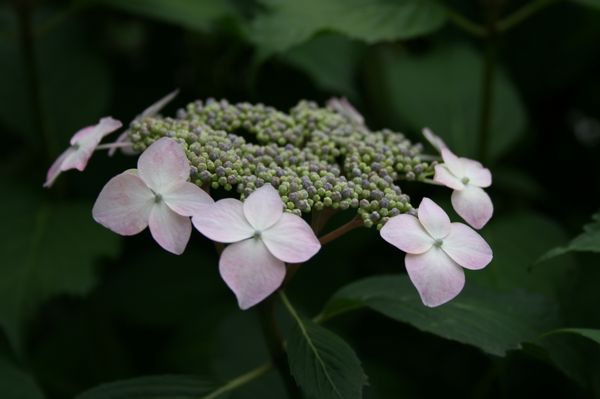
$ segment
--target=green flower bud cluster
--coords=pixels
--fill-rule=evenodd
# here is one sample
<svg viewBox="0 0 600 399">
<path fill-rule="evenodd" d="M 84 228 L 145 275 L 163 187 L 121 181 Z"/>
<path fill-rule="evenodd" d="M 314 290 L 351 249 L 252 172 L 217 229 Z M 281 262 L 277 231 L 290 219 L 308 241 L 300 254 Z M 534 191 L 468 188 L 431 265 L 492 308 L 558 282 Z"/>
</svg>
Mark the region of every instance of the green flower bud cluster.
<svg viewBox="0 0 600 399">
<path fill-rule="evenodd" d="M 371 131 L 365 126 L 331 108 L 322 108 L 311 102 L 302 101 L 287 114 L 261 104 L 254 105 L 247 103 L 231 104 L 224 100 L 218 101 L 209 99 L 205 102 L 197 101 L 178 111 L 176 118 L 162 117 L 145 117 L 132 122 L 129 137 L 137 151 L 141 151 L 161 137 L 171 137 L 182 143 L 192 168 L 191 179 L 198 186 L 235 190 L 244 198 L 257 188 L 267 183 L 277 188 L 288 211 L 296 214 L 329 208 L 342 210 L 354 208 L 367 227 L 376 226 L 380 228 L 392 216 L 412 210 L 410 200 L 397 183 L 401 180 L 422 180 L 433 174 L 434 163 L 423 161 L 420 156 L 422 149 L 420 144 L 413 144 L 401 134 L 389 130 Z"/>
</svg>

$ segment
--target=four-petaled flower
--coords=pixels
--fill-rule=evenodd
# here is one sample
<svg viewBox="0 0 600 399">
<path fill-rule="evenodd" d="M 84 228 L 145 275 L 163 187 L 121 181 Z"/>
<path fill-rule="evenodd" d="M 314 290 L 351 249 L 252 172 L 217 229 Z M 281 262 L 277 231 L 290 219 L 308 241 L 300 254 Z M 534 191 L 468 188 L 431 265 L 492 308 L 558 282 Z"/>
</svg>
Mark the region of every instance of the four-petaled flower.
<svg viewBox="0 0 600 399">
<path fill-rule="evenodd" d="M 192 220 L 194 225 L 202 234 L 215 241 L 229 244 L 222 253 L 219 262 L 220 275 L 236 296 L 240 309 L 246 309 L 260 302 L 278 289 L 285 277 L 286 267 L 284 262 L 293 263 L 305 262 L 318 252 L 321 246 L 309 225 L 300 217 L 283 211 L 284 205 L 276 190 L 270 185 L 266 185 L 252 192 L 243 202 L 230 198 L 219 200 L 202 212 L 195 215 Z"/>
<path fill-rule="evenodd" d="M 447 148 L 442 148 L 441 153 L 444 163 L 435 166 L 435 170 L 434 181 L 444 185 L 454 190 L 451 196 L 451 200 L 453 207 L 459 215 L 473 227 L 480 230 L 490 219 L 493 213 L 493 205 L 489 195 L 482 189 L 490 186 L 492 182 L 491 172 L 480 163 L 470 159 L 458 157 Z"/>
<path fill-rule="evenodd" d="M 192 233 L 190 216 L 203 212 L 207 206 L 213 204 L 212 198 L 199 187 L 189 182 L 190 170 L 189 162 L 181 146 L 174 139 L 162 138 L 147 148 L 138 159 L 138 169 L 127 171 L 112 178 L 104 187 L 100 193 L 93 208 L 93 216 L 96 221 L 118 234 L 125 235 L 134 235 L 142 231 L 148 226 L 153 237 L 163 249 L 176 254 L 182 254 Z"/>
<path fill-rule="evenodd" d="M 464 268 L 476 270 L 484 268 L 492 259 L 492 250 L 480 235 L 474 230 L 462 223 L 451 223 L 446 213 L 437 204 L 425 197 L 418 208 L 418 218 L 408 214 L 402 214 L 391 218 L 383 227 L 380 232 L 382 238 L 406 253 L 405 264 L 409 277 L 417 289 L 422 300 L 426 306 L 434 307 L 446 303 L 460 293 L 465 283 Z"/>
<path fill-rule="evenodd" d="M 75 169 L 83 171 L 96 148 L 102 139 L 122 126 L 121 122 L 110 117 L 101 118 L 98 124 L 86 127 L 76 132 L 70 141 L 71 146 L 64 151 L 55 161 L 48 170 L 44 187 L 51 187 L 54 182 L 61 172 L 71 169 Z"/>
</svg>

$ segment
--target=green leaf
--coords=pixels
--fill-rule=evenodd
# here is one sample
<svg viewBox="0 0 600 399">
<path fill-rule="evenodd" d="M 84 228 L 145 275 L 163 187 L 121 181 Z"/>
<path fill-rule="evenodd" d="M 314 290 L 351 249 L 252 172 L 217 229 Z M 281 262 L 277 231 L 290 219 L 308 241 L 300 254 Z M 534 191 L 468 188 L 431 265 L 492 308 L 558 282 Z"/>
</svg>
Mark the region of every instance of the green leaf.
<svg viewBox="0 0 600 399">
<path fill-rule="evenodd" d="M 341 35 L 331 34 L 327 35 L 320 35 L 309 41 L 292 49 L 281 56 L 284 61 L 304 71 L 312 77 L 319 88 L 338 94 L 342 94 L 354 99 L 358 97 L 355 79 L 359 60 L 364 51 L 364 46 Z"/>
<path fill-rule="evenodd" d="M 235 14 L 236 11 L 231 1 L 227 0 L 129 0 L 125 1 L 119 0 L 98 0 L 99 2 L 115 8 L 118 8 L 131 13 L 175 24 L 191 30 L 208 31 L 212 28 L 215 22 L 224 17 Z"/>
<path fill-rule="evenodd" d="M 309 39 L 315 34 L 322 31 L 332 31 L 344 34 L 352 38 L 371 43 L 401 39 L 407 39 L 432 32 L 440 28 L 445 21 L 446 15 L 444 8 L 435 0 L 307 0 L 303 1 L 287 0 L 261 0 L 268 12 L 259 15 L 253 22 L 250 34 L 254 42 L 267 52 L 276 52 L 288 49 Z"/>
<path fill-rule="evenodd" d="M 565 329 L 560 329 L 552 331 L 544 335 L 557 334 L 574 334 L 588 339 L 595 342 L 595 343 L 600 344 L 600 330 L 596 329 L 574 328 L 563 328 Z"/>
<path fill-rule="evenodd" d="M 195 376 L 179 375 L 162 375 L 158 376 L 149 376 L 114 382 L 109 383 L 98 386 L 78 395 L 75 399 L 131 399 L 135 398 L 146 399 L 198 399 L 202 395 L 209 393 L 214 389 L 214 384 L 210 383 Z"/>
<path fill-rule="evenodd" d="M 598 10 L 600 10 L 600 0 L 571 0 L 582 5 L 597 9 Z"/>
<path fill-rule="evenodd" d="M 44 395 L 32 377 L 28 374 L 11 363 L 7 359 L 0 358 L 0 392 L 3 399 L 44 399 Z"/>
<path fill-rule="evenodd" d="M 584 232 L 582 233 L 565 246 L 558 247 L 553 249 L 544 255 L 540 260 L 546 260 L 572 251 L 587 252 L 593 252 L 597 253 L 600 252 L 600 212 L 592 216 L 593 222 L 584 226 Z"/>
<path fill-rule="evenodd" d="M 539 347 L 538 351 L 541 351 L 542 357 L 553 364 L 571 378 L 582 386 L 593 390 L 595 385 L 600 381 L 600 345 L 600 330 L 594 329 L 568 328 L 561 328 L 543 334 L 533 345 Z M 595 389 L 600 388 L 598 384 Z"/>
<path fill-rule="evenodd" d="M 462 156 L 474 158 L 478 157 L 480 115 L 481 111 L 482 77 L 483 59 L 479 54 L 463 43 L 436 47 L 432 50 L 421 55 L 413 55 L 406 52 L 400 54 L 389 51 L 382 53 L 381 70 L 373 74 L 380 80 L 374 98 L 381 97 L 382 105 L 390 104 L 386 111 L 391 123 L 397 126 L 407 126 L 419 132 L 424 127 L 429 127 L 444 140 L 453 151 Z M 490 158 L 497 159 L 519 140 L 524 130 L 526 117 L 522 103 L 515 89 L 505 73 L 501 70 L 497 70 L 493 85 L 492 116 L 489 149 Z"/>
<path fill-rule="evenodd" d="M 560 259 L 555 259 L 543 264 L 535 264 L 536 260 L 549 249 L 565 241 L 566 235 L 560 226 L 553 220 L 530 211 L 526 213 L 517 213 L 505 215 L 492 221 L 482 232 L 494 251 L 494 258 L 491 264 L 481 273 L 474 273 L 468 277 L 470 281 L 476 283 L 480 286 L 500 290 L 522 289 L 532 292 L 538 292 L 549 298 L 557 299 L 563 294 L 570 295 L 572 285 L 575 281 L 577 266 L 573 256 L 567 256 Z"/>
<path fill-rule="evenodd" d="M 114 256 L 118 248 L 118 237 L 98 225 L 91 219 L 91 204 L 68 203 L 50 204 L 41 201 L 30 192 L 9 187 L 0 200 L 2 222 L 0 226 L 0 252 L 4 255 L 0 267 L 0 323 L 4 328 L 11 343 L 18 352 L 21 348 L 21 335 L 23 324 L 32 318 L 40 304 L 50 297 L 61 294 L 83 295 L 93 287 L 95 280 L 94 263 L 99 256 Z"/>
<path fill-rule="evenodd" d="M 297 382 L 310 397 L 321 399 L 345 399 L 362 398 L 362 390 L 367 381 L 358 358 L 350 346 L 335 334 L 311 321 L 303 319 L 297 319 L 298 323 L 292 330 L 288 339 L 287 350 L 289 363 L 291 372 Z"/>
<path fill-rule="evenodd" d="M 522 343 L 536 338 L 540 332 L 546 331 L 555 325 L 555 309 L 551 304 L 539 296 L 519 291 L 508 293 L 498 293 L 488 290 L 483 290 L 468 285 L 458 297 L 443 306 L 432 308 L 424 306 L 407 276 L 390 275 L 367 278 L 351 284 L 338 291 L 326 305 L 321 316 L 322 321 L 355 308 L 367 307 L 398 321 L 406 322 L 420 329 L 448 339 L 475 346 L 488 353 L 500 356 L 505 355 L 507 351 L 521 348 Z"/>
</svg>

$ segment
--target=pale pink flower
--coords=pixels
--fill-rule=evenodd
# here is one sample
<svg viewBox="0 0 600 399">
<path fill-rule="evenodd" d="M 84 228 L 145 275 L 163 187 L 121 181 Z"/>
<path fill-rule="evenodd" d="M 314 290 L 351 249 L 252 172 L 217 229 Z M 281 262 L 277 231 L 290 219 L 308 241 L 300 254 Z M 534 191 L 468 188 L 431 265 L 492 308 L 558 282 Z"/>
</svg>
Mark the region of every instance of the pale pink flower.
<svg viewBox="0 0 600 399">
<path fill-rule="evenodd" d="M 151 105 L 135 118 L 134 121 L 144 117 L 154 116 L 176 97 L 180 89 L 176 89 Z M 118 136 L 117 140 L 112 144 L 116 144 L 108 150 L 108 156 L 113 156 L 117 149 L 119 149 L 126 155 L 135 155 L 136 151 L 132 147 L 128 136 L 129 134 L 129 128 Z"/>
<path fill-rule="evenodd" d="M 219 262 L 220 275 L 236 296 L 240 309 L 246 309 L 260 302 L 279 288 L 285 277 L 286 271 L 285 263 L 301 263 L 306 261 L 318 252 L 321 245 L 308 224 L 300 217 L 283 211 L 284 205 L 276 190 L 270 185 L 265 185 L 249 195 L 243 203 L 236 199 L 229 198 L 218 201 L 208 209 L 193 216 L 193 224 L 202 234 L 215 241 L 229 244 L 222 253 Z"/>
<path fill-rule="evenodd" d="M 349 119 L 355 123 L 360 125 L 364 125 L 364 118 L 352 105 L 345 97 L 339 98 L 334 98 L 327 100 L 327 106 L 331 108 L 340 114 L 345 116 Z"/>
<path fill-rule="evenodd" d="M 430 144 L 437 150 L 441 152 L 442 148 L 447 148 L 447 146 L 444 141 L 444 140 L 434 133 L 433 132 L 430 128 L 426 127 L 422 129 L 422 133 L 423 135 Z"/>
<path fill-rule="evenodd" d="M 425 197 L 418 208 L 418 218 L 408 214 L 402 214 L 391 218 L 383 227 L 380 232 L 382 238 L 406 253 L 405 264 L 409 277 L 417 289 L 422 300 L 426 306 L 433 307 L 446 303 L 458 295 L 464 286 L 465 278 L 463 268 L 476 270 L 484 268 L 492 259 L 492 250 L 480 235 L 474 230 L 462 223 L 451 223 L 446 213 L 437 204 Z"/>
<path fill-rule="evenodd" d="M 189 240 L 191 232 L 190 216 L 204 211 L 213 201 L 209 195 L 197 186 L 189 182 L 190 170 L 189 162 L 181 146 L 175 140 L 168 138 L 161 138 L 146 149 L 138 158 L 138 169 L 129 170 L 112 178 L 104 187 L 98 197 L 92 211 L 94 220 L 118 234 L 127 236 L 138 234 L 148 226 L 153 237 L 162 248 L 175 254 L 182 254 Z"/>
<path fill-rule="evenodd" d="M 45 187 L 51 187 L 54 182 L 61 172 L 71 169 L 75 169 L 83 171 L 96 148 L 102 139 L 107 135 L 118 129 L 122 126 L 121 122 L 110 117 L 101 118 L 98 124 L 86 127 L 76 132 L 70 141 L 70 147 L 65 150 L 55 161 L 51 166 L 47 173 L 46 182 L 42 185 Z"/>
<path fill-rule="evenodd" d="M 434 181 L 453 189 L 451 200 L 453 207 L 459 215 L 473 227 L 480 230 L 490 219 L 493 213 L 493 205 L 489 195 L 482 189 L 490 186 L 492 182 L 492 178 L 490 170 L 484 167 L 478 162 L 470 159 L 458 157 L 446 148 L 442 148 L 441 153 L 444 163 L 435 166 L 435 170 Z"/>
</svg>

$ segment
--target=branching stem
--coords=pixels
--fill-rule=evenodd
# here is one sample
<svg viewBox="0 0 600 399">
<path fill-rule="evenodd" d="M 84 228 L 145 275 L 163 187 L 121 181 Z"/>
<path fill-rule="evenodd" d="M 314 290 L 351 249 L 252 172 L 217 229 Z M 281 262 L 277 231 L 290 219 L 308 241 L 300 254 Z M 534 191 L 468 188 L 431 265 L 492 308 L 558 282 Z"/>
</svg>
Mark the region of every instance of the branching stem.
<svg viewBox="0 0 600 399">
<path fill-rule="evenodd" d="M 353 230 L 364 225 L 362 219 L 355 217 L 354 219 L 332 231 L 319 238 L 321 245 L 324 245 L 338 238 L 352 230 Z"/>
</svg>

